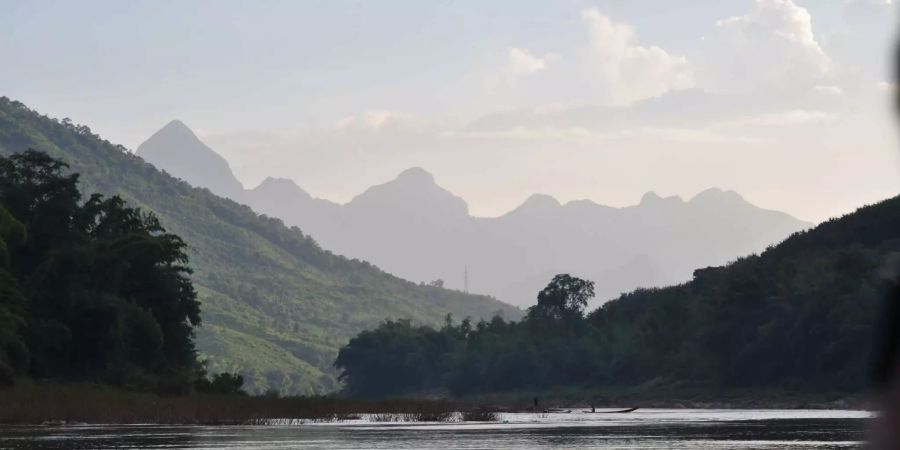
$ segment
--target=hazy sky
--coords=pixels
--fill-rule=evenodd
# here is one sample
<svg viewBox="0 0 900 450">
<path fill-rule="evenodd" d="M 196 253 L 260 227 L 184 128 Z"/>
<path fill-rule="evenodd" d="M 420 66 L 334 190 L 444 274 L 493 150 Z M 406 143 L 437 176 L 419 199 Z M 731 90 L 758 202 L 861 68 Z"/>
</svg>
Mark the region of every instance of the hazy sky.
<svg viewBox="0 0 900 450">
<path fill-rule="evenodd" d="M 0 92 L 44 113 L 86 124 L 109 140 L 133 148 L 171 119 L 180 118 L 229 161 L 247 188 L 269 175 L 290 178 L 316 196 L 344 202 L 371 184 L 387 181 L 409 166 L 421 166 L 434 173 L 439 183 L 466 199 L 474 215 L 497 215 L 509 210 L 537 191 L 565 200 L 587 198 L 610 205 L 635 204 L 645 191 L 688 197 L 710 186 L 736 190 L 754 203 L 818 221 L 899 192 L 900 160 L 888 98 L 894 88 L 889 64 L 896 6 L 885 0 L 526 1 L 148 1 L 0 1 Z"/>
</svg>

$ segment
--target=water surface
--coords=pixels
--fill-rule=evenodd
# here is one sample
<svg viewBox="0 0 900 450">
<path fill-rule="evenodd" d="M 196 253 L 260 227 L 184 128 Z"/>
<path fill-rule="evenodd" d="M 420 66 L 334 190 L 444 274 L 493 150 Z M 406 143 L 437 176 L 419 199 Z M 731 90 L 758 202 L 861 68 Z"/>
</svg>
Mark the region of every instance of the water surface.
<svg viewBox="0 0 900 450">
<path fill-rule="evenodd" d="M 549 414 L 503 414 L 499 423 L 378 423 L 362 420 L 323 424 L 308 423 L 290 426 L 226 426 L 222 427 L 130 425 L 126 426 L 52 426 L 0 427 L 0 449 L 140 448 L 197 449 L 494 449 L 502 448 L 543 449 L 577 448 L 584 449 L 636 448 L 643 449 L 813 449 L 857 448 L 863 446 L 870 413 L 862 411 L 764 410 L 679 410 L 644 409 L 626 414 L 592 414 L 580 412 Z"/>
</svg>

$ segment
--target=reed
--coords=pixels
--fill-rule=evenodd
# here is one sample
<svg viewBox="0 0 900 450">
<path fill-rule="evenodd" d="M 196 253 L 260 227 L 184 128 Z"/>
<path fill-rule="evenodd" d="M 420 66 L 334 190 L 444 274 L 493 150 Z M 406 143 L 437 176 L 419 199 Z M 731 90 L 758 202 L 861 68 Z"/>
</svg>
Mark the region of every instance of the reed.
<svg viewBox="0 0 900 450">
<path fill-rule="evenodd" d="M 468 411 L 465 406 L 442 400 L 400 399 L 368 400 L 340 398 L 330 396 L 288 397 L 195 394 L 186 396 L 160 396 L 152 394 L 129 392 L 96 385 L 75 384 L 31 383 L 0 390 L 0 424 L 78 423 L 103 424 L 183 424 L 228 425 L 244 424 L 259 425 L 287 425 L 314 422 L 339 422 L 364 418 L 384 422 L 452 422 L 462 420 L 488 420 L 489 413 Z"/>
</svg>

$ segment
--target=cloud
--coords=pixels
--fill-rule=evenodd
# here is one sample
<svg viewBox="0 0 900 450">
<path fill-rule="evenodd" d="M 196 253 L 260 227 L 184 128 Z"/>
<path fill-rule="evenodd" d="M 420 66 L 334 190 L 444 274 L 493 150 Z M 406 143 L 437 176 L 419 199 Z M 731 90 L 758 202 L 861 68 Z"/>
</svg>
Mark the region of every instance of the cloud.
<svg viewBox="0 0 900 450">
<path fill-rule="evenodd" d="M 739 126 L 761 126 L 765 127 L 782 126 L 794 126 L 810 124 L 818 124 L 831 121 L 836 119 L 836 114 L 823 111 L 797 109 L 784 111 L 776 112 L 741 118 L 719 123 L 714 126 L 718 127 Z"/>
<path fill-rule="evenodd" d="M 832 68 L 832 61 L 822 48 L 813 33 L 811 16 L 806 9 L 798 6 L 790 0 L 755 0 L 748 13 L 718 20 L 711 34 L 704 37 L 706 60 L 703 70 L 703 87 L 726 92 L 744 92 L 760 90 L 786 90 L 800 87 L 811 88 L 827 80 Z"/>
<path fill-rule="evenodd" d="M 671 55 L 660 47 L 636 45 L 633 27 L 626 24 L 616 23 L 596 9 L 587 9 L 582 14 L 582 19 L 588 28 L 591 53 L 590 57 L 606 88 L 610 99 L 615 104 L 626 104 L 642 99 L 658 96 L 669 91 L 684 89 L 695 86 L 692 67 L 684 56 Z"/>
<path fill-rule="evenodd" d="M 413 115 L 407 113 L 389 110 L 376 110 L 369 111 L 360 116 L 350 116 L 337 120 L 334 124 L 334 130 L 339 131 L 378 131 L 391 128 L 417 128 L 422 124 L 420 120 Z"/>
<path fill-rule="evenodd" d="M 528 50 L 515 47 L 509 49 L 508 55 L 510 71 L 515 75 L 519 75 L 530 74 L 545 69 L 550 58 L 546 57 L 542 59 L 531 54 Z M 552 55 L 547 55 L 551 57 Z"/>
</svg>

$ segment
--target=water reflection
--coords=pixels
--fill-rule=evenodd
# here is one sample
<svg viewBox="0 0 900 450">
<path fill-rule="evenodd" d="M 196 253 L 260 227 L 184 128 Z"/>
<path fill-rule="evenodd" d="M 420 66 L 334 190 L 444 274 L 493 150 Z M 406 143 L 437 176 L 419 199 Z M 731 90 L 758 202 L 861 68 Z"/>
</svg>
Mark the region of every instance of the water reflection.
<svg viewBox="0 0 900 450">
<path fill-rule="evenodd" d="M 341 449 L 482 449 L 505 448 L 544 449 L 570 448 L 605 449 L 609 448 L 680 449 L 741 448 L 747 449 L 850 448 L 862 446 L 869 413 L 853 411 L 688 411 L 645 410 L 628 415 L 552 414 L 548 415 L 506 414 L 500 424 L 382 424 L 360 421 L 337 424 L 313 424 L 289 427 L 271 426 L 221 427 L 165 426 L 0 427 L 0 449 L 67 449 L 144 448 Z"/>
</svg>

